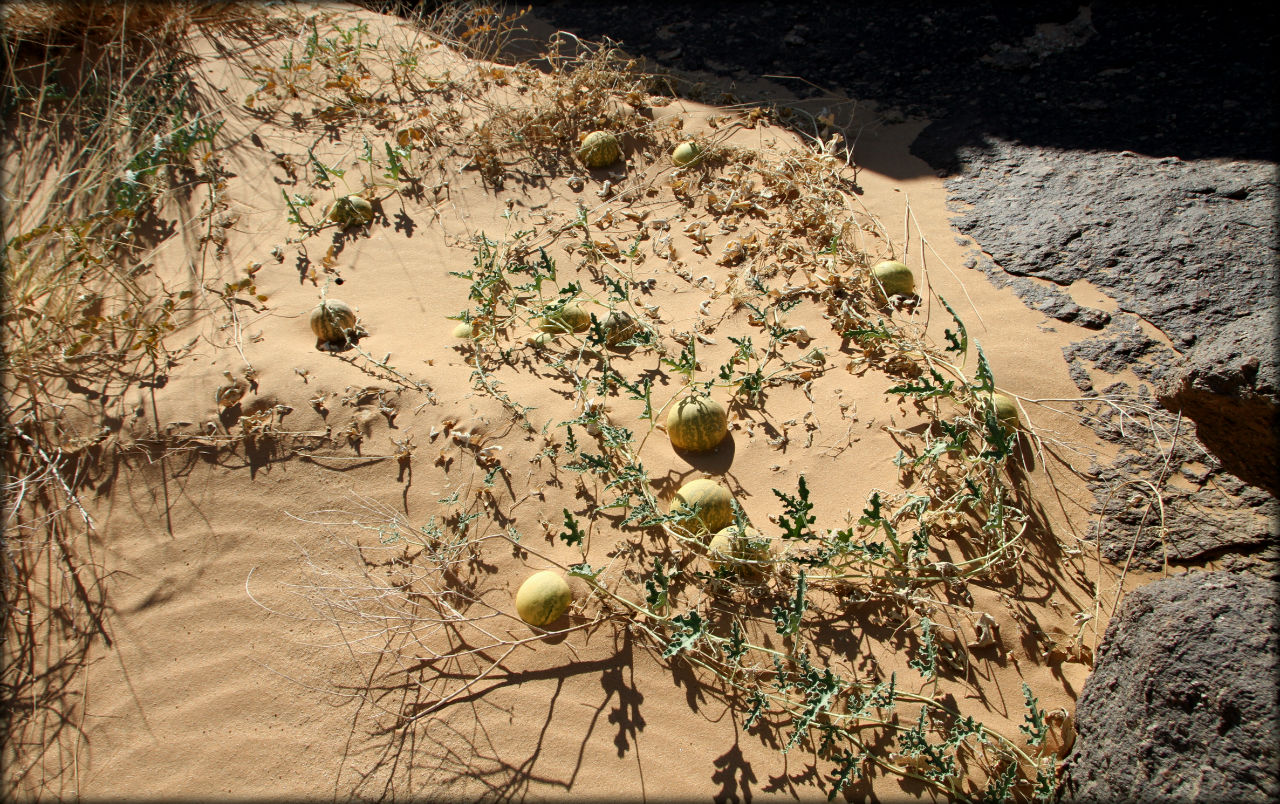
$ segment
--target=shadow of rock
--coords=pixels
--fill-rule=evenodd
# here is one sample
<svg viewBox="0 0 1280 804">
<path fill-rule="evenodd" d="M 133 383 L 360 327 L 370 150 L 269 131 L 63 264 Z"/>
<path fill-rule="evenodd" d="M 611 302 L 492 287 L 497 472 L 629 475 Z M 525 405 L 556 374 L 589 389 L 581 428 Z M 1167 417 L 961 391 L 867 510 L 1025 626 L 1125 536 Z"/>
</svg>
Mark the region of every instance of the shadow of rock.
<svg viewBox="0 0 1280 804">
<path fill-rule="evenodd" d="M 1196 422 L 1197 437 L 1219 458 L 1224 468 L 1247 482 L 1267 489 L 1273 495 L 1280 496 L 1280 470 L 1277 466 L 1277 425 L 1280 421 L 1280 334 L 1276 330 L 1276 317 L 1273 310 L 1262 310 L 1228 325 L 1211 336 L 1157 390 L 1159 401 L 1168 409 L 1181 412 Z"/>
</svg>

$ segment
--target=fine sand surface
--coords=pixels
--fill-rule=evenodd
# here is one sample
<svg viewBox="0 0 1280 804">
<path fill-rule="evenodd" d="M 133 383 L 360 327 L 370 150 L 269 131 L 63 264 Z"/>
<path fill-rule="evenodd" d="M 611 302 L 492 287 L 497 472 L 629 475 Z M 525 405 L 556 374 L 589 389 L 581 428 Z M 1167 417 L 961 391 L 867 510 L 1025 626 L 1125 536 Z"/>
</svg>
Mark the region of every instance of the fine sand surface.
<svg viewBox="0 0 1280 804">
<path fill-rule="evenodd" d="M 803 237 L 784 225 L 782 206 L 757 197 L 758 211 L 711 214 L 714 180 L 727 180 L 743 161 L 677 172 L 663 150 L 624 142 L 626 163 L 598 170 L 539 171 L 533 159 L 512 166 L 499 186 L 457 147 L 415 151 L 418 193 L 360 159 L 363 135 L 378 149 L 419 110 L 407 103 L 389 128 L 350 120 L 292 126 L 310 101 L 261 97 L 253 115 L 240 103 L 258 84 L 244 68 L 301 47 L 307 27 L 230 60 L 207 47 L 206 79 L 225 100 L 223 249 L 194 258 L 190 238 L 174 237 L 153 258 L 169 288 L 190 288 L 206 311 L 170 337 L 175 346 L 192 343 L 160 388 L 136 388 L 114 403 L 122 452 L 115 471 L 82 494 L 109 593 L 111 647 L 98 646 L 81 673 L 73 718 L 84 737 L 47 758 L 19 791 L 96 799 L 390 798 L 586 800 L 826 799 L 830 764 L 805 745 L 780 752 L 788 727 L 745 729 L 741 704 L 681 658 L 662 659 L 649 636 L 576 577 L 573 608 L 547 638 L 515 617 L 513 594 L 528 573 L 586 562 L 641 599 L 644 531 L 618 529 L 619 512 L 598 509 L 602 481 L 566 469 L 563 423 L 580 415 L 586 398 L 573 379 L 592 361 L 564 338 L 541 351 L 523 343 L 528 330 L 500 336 L 512 359 L 489 376 L 512 404 L 528 410 L 529 428 L 494 394 L 476 386 L 473 349 L 447 319 L 474 304 L 461 276 L 476 267 L 479 235 L 555 260 L 558 285 L 577 280 L 602 318 L 607 276 L 632 282 L 631 306 L 673 351 L 696 340 L 699 380 L 708 380 L 750 334 L 758 347 L 769 340 L 727 291 L 743 270 L 720 257 L 738 239 L 797 243 L 772 285 L 823 281 Z M 1025 746 L 1023 684 L 1054 714 L 1051 740 L 1070 740 L 1068 722 L 1115 599 L 1120 571 L 1096 560 L 1086 535 L 1089 495 L 1072 470 L 1108 452 L 1079 422 L 1062 352 L 1081 333 L 1070 324 L 1047 325 L 1010 291 L 960 267 L 973 244 L 952 229 L 942 182 L 908 153 L 914 125 L 878 125 L 871 108 L 858 141 L 855 184 L 841 217 L 866 264 L 894 255 L 914 269 L 922 302 L 915 312 L 891 312 L 903 325 L 939 344 L 954 323 L 934 295 L 945 297 L 981 345 L 999 387 L 1021 399 L 1023 421 L 1040 437 L 1022 447 L 1011 473 L 1030 520 L 1019 570 L 937 594 L 932 619 L 951 630 L 965 669 L 942 675 L 941 692 L 959 709 Z M 733 408 L 728 439 L 710 455 L 684 455 L 640 417 L 643 403 L 616 392 L 605 401 L 613 424 L 633 432 L 655 496 L 665 504 L 680 484 L 701 475 L 721 479 L 755 525 L 779 544 L 775 489 L 791 494 L 804 477 L 820 529 L 848 527 L 873 493 L 897 494 L 906 488 L 892 459 L 927 418 L 888 388 L 901 381 L 861 357 L 807 295 L 785 315 L 814 341 L 781 344 L 781 359 L 794 361 L 819 346 L 826 362 L 771 390 L 761 408 Z M 830 610 L 840 613 L 812 644 L 813 653 L 868 678 L 894 674 L 901 689 L 915 693 L 934 689 L 909 663 L 921 609 L 860 606 L 836 588 L 822 592 Z M 662 134 L 661 143 L 697 135 L 726 152 L 777 164 L 810 143 L 747 112 L 662 98 L 650 118 L 620 103 L 621 115 Z M 417 42 L 419 71 L 430 78 L 468 78 L 491 71 L 493 84 L 483 103 L 520 105 L 524 78 L 469 59 L 415 32 L 404 22 L 342 5 L 309 9 L 320 25 L 368 25 L 370 42 Z M 311 192 L 316 220 L 333 196 L 368 189 L 377 215 L 368 226 L 329 227 L 301 241 L 280 194 Z M 354 305 L 368 334 L 353 351 L 318 350 L 307 319 L 322 295 Z M 685 386 L 651 351 L 620 351 L 610 359 L 625 377 L 651 376 L 654 408 L 665 405 Z M 887 800 L 934 795 L 888 772 L 850 789 Z M 450 638 L 413 595 L 451 600 L 469 622 Z M 737 593 L 770 632 L 769 590 Z M 459 130 L 481 120 L 490 107 L 456 103 Z M 580 546 L 557 537 L 572 511 L 587 538 Z M 320 163 L 346 171 L 319 189 L 307 148 Z M 995 622 L 994 643 L 973 649 L 979 615 Z M 973 554 L 961 543 L 941 541 L 937 562 Z M 445 544 L 461 516 L 473 545 Z M 695 568 L 706 565 L 689 545 L 666 545 Z M 833 158 L 828 169 L 851 187 L 855 170 Z M 583 214 L 599 258 L 583 251 Z M 248 275 L 254 287 L 220 293 Z M 86 430 L 100 413 L 81 406 Z"/>
</svg>

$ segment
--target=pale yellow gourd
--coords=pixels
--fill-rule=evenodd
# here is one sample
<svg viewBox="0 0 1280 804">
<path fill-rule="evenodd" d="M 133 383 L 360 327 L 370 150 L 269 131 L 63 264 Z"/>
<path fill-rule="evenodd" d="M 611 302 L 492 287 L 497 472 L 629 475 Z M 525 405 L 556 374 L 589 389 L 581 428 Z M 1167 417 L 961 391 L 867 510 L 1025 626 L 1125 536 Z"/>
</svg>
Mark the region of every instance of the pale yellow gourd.
<svg viewBox="0 0 1280 804">
<path fill-rule="evenodd" d="M 746 570 L 758 570 L 769 557 L 769 549 L 758 530 L 750 526 L 741 529 L 734 524 L 717 532 L 708 545 L 708 556 L 713 569 L 728 567 L 741 571 Z"/>
<path fill-rule="evenodd" d="M 703 153 L 702 148 L 696 143 L 692 141 L 685 141 L 676 146 L 672 152 L 672 163 L 678 167 L 684 167 L 695 163 L 702 157 Z"/>
<path fill-rule="evenodd" d="M 561 309 L 537 320 L 537 326 L 542 332 L 557 333 L 582 332 L 590 326 L 590 314 L 585 307 L 576 302 L 571 302 L 564 305 Z"/>
<path fill-rule="evenodd" d="M 557 571 L 545 570 L 533 574 L 522 583 L 515 596 L 515 603 L 518 614 L 523 621 L 531 625 L 542 627 L 549 625 L 564 615 L 572 601 L 572 592 L 566 580 Z"/>
<path fill-rule="evenodd" d="M 689 482 L 680 487 L 671 503 L 673 511 L 684 505 L 695 512 L 681 523 L 685 530 L 692 532 L 703 531 L 713 533 L 723 529 L 733 522 L 732 496 L 728 489 L 711 479 L 701 478 Z"/>
<path fill-rule="evenodd" d="M 366 199 L 356 194 L 338 198 L 330 208 L 328 214 L 328 219 L 344 226 L 357 225 L 363 225 L 373 220 L 374 213 L 371 203 Z"/>
<path fill-rule="evenodd" d="M 993 393 L 985 393 L 979 394 L 980 398 L 990 402 L 994 407 L 997 417 L 1001 424 L 1007 427 L 1016 428 L 1020 426 L 1021 422 L 1016 400 L 1010 395 L 998 391 Z"/>
<path fill-rule="evenodd" d="M 356 311 L 350 305 L 338 300 L 329 299 L 323 301 L 310 314 L 310 327 L 320 343 L 327 344 L 347 343 L 350 335 L 357 331 Z"/>
<path fill-rule="evenodd" d="M 910 268 L 901 262 L 894 260 L 885 260 L 872 267 L 871 272 L 873 284 L 878 292 L 882 287 L 884 296 L 892 296 L 896 295 L 909 296 L 915 293 L 915 285 L 914 276 Z"/>
<path fill-rule="evenodd" d="M 692 395 L 681 399 L 674 403 L 668 413 L 666 424 L 667 433 L 671 444 L 676 449 L 694 452 L 705 452 L 716 448 L 727 435 L 727 413 L 723 406 L 708 396 Z"/>
<path fill-rule="evenodd" d="M 616 346 L 639 332 L 639 326 L 633 317 L 625 311 L 619 310 L 612 310 L 601 323 L 601 327 L 605 334 L 606 344 L 611 347 Z"/>
</svg>

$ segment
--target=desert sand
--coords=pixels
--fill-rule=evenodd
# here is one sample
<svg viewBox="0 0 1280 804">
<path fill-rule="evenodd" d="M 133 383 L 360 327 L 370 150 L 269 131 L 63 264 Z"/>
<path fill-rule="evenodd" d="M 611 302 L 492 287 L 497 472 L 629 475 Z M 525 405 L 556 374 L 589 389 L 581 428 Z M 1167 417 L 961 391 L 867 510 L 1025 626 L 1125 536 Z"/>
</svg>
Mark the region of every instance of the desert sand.
<svg viewBox="0 0 1280 804">
<path fill-rule="evenodd" d="M 215 173 L 144 261 L 159 285 L 183 298 L 184 320 L 165 337 L 166 379 L 91 398 L 59 385 L 63 446 L 103 431 L 74 491 L 93 527 L 74 527 L 79 552 L 101 581 L 105 631 L 67 681 L 68 730 L 18 718 L 5 770 L 17 796 L 104 799 L 340 798 L 594 800 L 827 799 L 835 766 L 816 731 L 784 752 L 794 728 L 778 707 L 747 728 L 748 686 L 775 673 L 764 650 L 751 670 L 714 673 L 711 643 L 670 652 L 678 615 L 699 611 L 722 642 L 739 622 L 752 643 L 845 679 L 816 722 L 849 722 L 849 696 L 892 679 L 904 702 L 857 727 L 874 759 L 840 796 L 889 800 L 977 795 L 1009 765 L 997 739 L 967 738 L 958 771 L 935 788 L 923 780 L 928 761 L 894 743 L 929 699 L 976 721 L 1049 770 L 1071 745 L 1070 715 L 1121 587 L 1143 578 L 1101 561 L 1087 538 L 1089 498 L 1076 474 L 1109 449 L 1082 425 L 1060 348 L 1080 333 L 1033 311 L 961 264 L 973 243 L 952 230 L 942 182 L 906 151 L 918 123 L 884 124 L 867 105 L 811 138 L 752 108 L 702 105 L 658 94 L 591 51 L 554 69 L 493 63 L 410 23 L 343 5 L 262 8 L 279 27 L 245 39 L 214 29 L 191 33 L 204 104 L 224 123 L 211 147 L 198 144 L 191 159 Z M 850 559 L 840 571 L 793 561 L 814 545 L 783 539 L 781 526 L 803 477 L 818 535 L 851 528 L 861 543 L 877 535 L 859 520 L 877 492 L 889 514 L 915 498 L 929 500 L 968 466 L 994 473 L 1025 520 L 983 544 L 983 515 L 937 513 L 926 554 L 885 572 Z M 711 577 L 703 534 L 622 522 L 648 492 L 664 512 L 679 485 L 701 476 L 721 481 L 770 544 L 764 574 Z M 997 388 L 1019 399 L 1021 422 L 1013 454 L 997 463 L 977 461 L 979 445 L 906 469 L 938 422 L 973 414 L 980 345 Z M 572 283 L 590 313 L 626 309 L 653 339 L 608 349 L 577 332 L 534 346 L 536 310 Z M 698 381 L 729 409 L 729 436 L 706 454 L 674 451 L 665 432 L 666 411 L 689 386 L 676 365 L 692 343 Z M 546 568 L 566 575 L 574 595 L 570 611 L 543 631 L 518 619 L 512 597 L 527 575 Z M 351 304 L 366 334 L 345 348 L 321 349 L 307 319 L 323 298 Z M 867 269 L 892 256 L 913 269 L 918 297 L 872 305 Z M 576 136 L 600 127 L 622 133 L 622 161 L 590 169 L 575 159 Z M 780 634 L 770 610 L 793 599 L 802 569 L 810 590 L 799 634 Z M 958 389 L 917 403 L 888 389 L 929 375 L 932 365 Z M 373 220 L 342 227 L 323 214 L 347 193 L 372 201 Z M 529 274 L 481 283 L 486 265 L 538 265 L 543 253 L 556 270 L 536 289 Z M 893 337 L 851 339 L 837 309 L 844 298 Z M 631 440 L 612 451 L 581 417 L 596 403 Z M 656 557 L 673 581 L 667 608 L 646 600 Z M 1029 744 L 1024 684 L 1045 720 L 1045 741 Z M 668 154 L 686 138 L 703 144 L 703 160 L 678 169 Z M 740 388 L 742 371 L 774 376 L 754 404 Z M 957 326 L 943 299 L 964 323 L 969 343 L 962 356 L 943 350 Z M 617 382 L 602 390 L 605 365 L 634 388 L 649 381 L 650 406 Z M 931 673 L 919 669 L 927 626 L 940 651 Z M 609 455 L 608 470 L 574 469 L 575 455 Z M 627 458 L 648 480 L 611 487 Z M 931 709 L 935 749 L 955 725 Z M 463 310 L 478 321 L 474 338 L 453 335 Z M 1030 798 L 1036 768 L 1023 765 L 1017 795 Z M 919 524 L 909 512 L 896 521 L 905 540 Z M 753 363 L 730 360 L 750 336 Z M 38 500 L 11 521 L 34 522 Z M 622 488 L 630 505 L 606 507 Z M 19 208 L 10 230 L 30 228 Z M 594 581 L 568 572 L 585 562 Z"/>
</svg>

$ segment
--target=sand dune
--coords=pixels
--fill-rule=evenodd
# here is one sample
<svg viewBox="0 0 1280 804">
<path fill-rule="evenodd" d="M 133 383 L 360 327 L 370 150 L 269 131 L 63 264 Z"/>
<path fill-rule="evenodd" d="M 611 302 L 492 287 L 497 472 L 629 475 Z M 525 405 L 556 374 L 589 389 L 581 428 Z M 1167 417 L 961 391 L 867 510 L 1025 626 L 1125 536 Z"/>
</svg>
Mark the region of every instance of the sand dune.
<svg viewBox="0 0 1280 804">
<path fill-rule="evenodd" d="M 807 139 L 758 110 L 681 102 L 591 51 L 551 71 L 486 62 L 402 21 L 337 5 L 262 10 L 279 25 L 249 45 L 195 31 L 196 72 L 223 128 L 193 153 L 201 192 L 146 263 L 159 284 L 189 304 L 189 320 L 166 336 L 166 381 L 90 401 L 67 390 L 64 427 L 89 432 L 108 421 L 111 458 L 89 468 L 77 494 L 96 524 L 90 541 L 108 598 L 109 647 L 98 640 L 74 680 L 73 734 L 47 751 L 14 749 L 34 769 L 17 783 L 21 794 L 101 798 L 826 799 L 841 755 L 868 775 L 847 792 L 884 798 L 978 795 L 1020 756 L 1018 796 L 1070 746 L 1070 714 L 1121 581 L 1083 539 L 1089 498 L 1075 472 L 1108 448 L 1081 425 L 1060 348 L 1080 333 L 1033 311 L 962 264 L 975 245 L 952 230 L 942 184 L 907 155 L 913 124 L 883 125 L 864 107 L 851 163 L 837 142 Z M 704 475 L 722 482 L 770 544 L 764 574 L 711 573 L 703 535 L 626 519 L 647 504 L 663 514 L 680 484 Z M 601 321 L 612 308 L 630 311 L 649 339 L 615 350 L 570 332 L 541 347 L 526 342 L 547 305 L 574 294 Z M 710 453 L 675 452 L 663 428 L 667 407 L 689 389 L 685 370 L 730 409 L 729 436 Z M 518 620 L 512 597 L 527 574 L 550 567 L 569 576 L 574 604 L 546 633 Z M 1023 426 L 1008 458 L 984 456 L 978 344 L 997 387 L 1019 399 Z M 307 319 L 322 297 L 352 304 L 367 335 L 344 349 L 320 349 Z M 892 256 L 914 269 L 918 297 L 876 307 L 867 268 Z M 621 132 L 624 161 L 592 170 L 575 161 L 576 136 L 597 128 Z M 352 192 L 373 201 L 373 221 L 344 228 L 322 217 L 333 200 Z M 814 542 L 782 538 L 804 489 L 812 506 Z M 863 523 L 874 494 L 906 546 L 896 560 L 884 527 Z M 692 137 L 708 155 L 689 169 L 671 165 L 670 148 Z M 940 421 L 968 432 L 968 447 L 940 451 Z M 852 535 L 843 557 L 812 559 L 843 528 Z M 602 398 L 608 430 L 593 436 L 583 413 Z M 986 746 L 958 731 L 961 715 L 990 729 Z M 893 679 L 896 703 L 854 711 Z M 751 647 L 739 666 L 726 659 L 737 627 Z M 801 582 L 809 591 L 794 629 L 783 625 Z M 477 339 L 451 335 L 462 311 L 476 321 Z M 806 717 L 826 669 L 840 679 Z M 946 352 L 959 328 L 943 299 L 967 328 L 967 349 Z M 929 711 L 924 750 L 906 736 Z M 769 698 L 751 728 L 752 689 Z M 1044 742 L 1019 728 L 1043 715 Z M 699 613 L 710 637 L 694 633 L 688 615 Z M 969 477 L 974 502 L 954 503 Z M 798 721 L 810 731 L 785 752 Z M 774 656 L 795 684 L 779 686 Z M 909 542 L 929 525 L 916 557 Z"/>
</svg>

